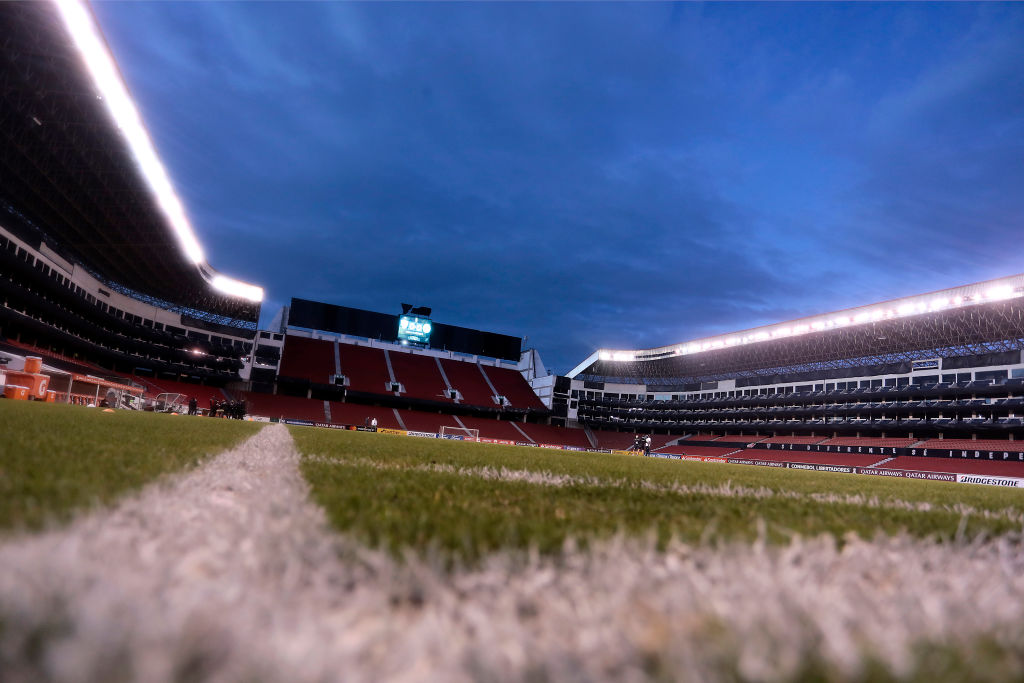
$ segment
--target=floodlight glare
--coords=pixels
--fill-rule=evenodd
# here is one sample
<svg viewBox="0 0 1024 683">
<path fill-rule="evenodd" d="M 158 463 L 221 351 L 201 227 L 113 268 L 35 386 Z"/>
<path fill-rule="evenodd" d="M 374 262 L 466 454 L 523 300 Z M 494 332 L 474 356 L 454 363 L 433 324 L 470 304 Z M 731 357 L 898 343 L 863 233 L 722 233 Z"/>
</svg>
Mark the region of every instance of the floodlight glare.
<svg viewBox="0 0 1024 683">
<path fill-rule="evenodd" d="M 251 301 L 256 302 L 262 302 L 264 293 L 261 287 L 242 282 L 238 280 L 219 274 L 213 277 L 210 284 L 216 289 L 224 293 Z"/>
<path fill-rule="evenodd" d="M 175 192 L 165 169 L 160 161 L 149 135 L 91 15 L 84 3 L 77 0 L 54 0 L 66 27 L 88 70 L 115 124 L 124 136 L 143 175 L 155 195 L 159 205 L 170 222 L 185 255 L 195 264 L 203 263 L 205 258 L 201 247 L 185 215 L 183 207 Z"/>
<path fill-rule="evenodd" d="M 103 102 L 116 126 L 123 136 L 137 164 L 143 178 L 153 194 L 157 204 L 170 225 L 184 255 L 191 263 L 211 271 L 199 241 L 148 132 L 92 15 L 84 0 L 53 0 L 64 24 L 89 73 L 98 92 L 97 97 Z M 222 292 L 256 302 L 263 301 L 263 289 L 219 274 L 209 278 L 210 273 L 204 273 L 211 285 Z"/>
</svg>

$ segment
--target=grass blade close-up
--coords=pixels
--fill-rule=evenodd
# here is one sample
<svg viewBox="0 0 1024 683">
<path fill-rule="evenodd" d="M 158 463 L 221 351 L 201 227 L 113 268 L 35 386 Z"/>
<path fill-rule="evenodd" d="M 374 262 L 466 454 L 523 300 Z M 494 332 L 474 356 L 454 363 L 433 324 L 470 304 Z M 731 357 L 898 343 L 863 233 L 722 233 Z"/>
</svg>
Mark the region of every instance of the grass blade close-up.
<svg viewBox="0 0 1024 683">
<path fill-rule="evenodd" d="M 316 499 L 339 530 L 400 555 L 408 551 L 437 553 L 458 561 L 475 561 L 494 551 L 535 549 L 547 554 L 559 551 L 567 541 L 580 543 L 621 533 L 641 537 L 653 534 L 662 546 L 672 537 L 689 543 L 765 539 L 780 544 L 796 535 L 811 537 L 825 533 L 842 540 L 850 532 L 868 540 L 879 532 L 945 540 L 1021 530 L 1021 495 L 1015 491 L 911 480 L 896 481 L 824 472 L 810 473 L 733 465 L 671 461 L 605 454 L 549 452 L 544 450 L 292 427 L 297 446 L 305 456 L 302 467 Z M 969 492 L 971 506 L 952 495 Z"/>
<path fill-rule="evenodd" d="M 203 419 L 142 412 L 119 411 L 113 412 L 71 406 L 3 400 L 0 406 L 0 530 L 38 529 L 49 523 L 68 520 L 73 511 L 99 504 L 107 504 L 161 475 L 190 467 L 254 434 L 261 426 L 251 422 Z"/>
</svg>

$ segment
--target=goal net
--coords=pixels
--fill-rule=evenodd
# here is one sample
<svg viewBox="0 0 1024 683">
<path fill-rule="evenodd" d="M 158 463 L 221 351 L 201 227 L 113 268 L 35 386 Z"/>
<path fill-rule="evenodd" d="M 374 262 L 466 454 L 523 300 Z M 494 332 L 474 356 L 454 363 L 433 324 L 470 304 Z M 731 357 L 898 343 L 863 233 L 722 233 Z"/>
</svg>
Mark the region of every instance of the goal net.
<svg viewBox="0 0 1024 683">
<path fill-rule="evenodd" d="M 460 427 L 442 426 L 441 429 L 440 434 L 442 438 L 446 436 L 461 436 L 463 440 L 479 441 L 479 429 Z"/>
</svg>

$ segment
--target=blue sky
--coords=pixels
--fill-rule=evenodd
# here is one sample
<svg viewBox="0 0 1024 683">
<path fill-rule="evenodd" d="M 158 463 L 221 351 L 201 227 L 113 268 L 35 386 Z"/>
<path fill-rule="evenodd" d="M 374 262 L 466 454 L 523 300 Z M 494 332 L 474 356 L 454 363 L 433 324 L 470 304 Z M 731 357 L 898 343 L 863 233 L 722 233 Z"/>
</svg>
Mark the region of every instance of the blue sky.
<svg viewBox="0 0 1024 683">
<path fill-rule="evenodd" d="M 214 267 L 267 288 L 264 321 L 293 296 L 394 313 L 402 301 L 433 307 L 436 321 L 528 337 L 550 367 L 563 374 L 597 347 L 645 348 L 1024 271 L 1019 249 L 1024 224 L 1024 5 L 994 4 L 342 3 L 98 3 L 93 7 Z"/>
</svg>

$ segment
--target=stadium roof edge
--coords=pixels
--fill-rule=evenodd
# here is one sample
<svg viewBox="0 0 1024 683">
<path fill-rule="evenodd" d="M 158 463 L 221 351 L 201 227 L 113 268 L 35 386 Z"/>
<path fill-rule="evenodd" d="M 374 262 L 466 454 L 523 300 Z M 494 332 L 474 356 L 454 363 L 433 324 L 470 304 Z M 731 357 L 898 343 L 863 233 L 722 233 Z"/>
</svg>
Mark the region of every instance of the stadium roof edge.
<svg viewBox="0 0 1024 683">
<path fill-rule="evenodd" d="M 179 197 L 159 156 L 110 49 L 86 0 L 52 0 L 79 55 L 103 100 L 114 124 L 122 135 L 137 164 L 139 172 L 152 193 L 157 205 L 176 237 L 183 256 L 198 268 L 199 273 L 214 289 L 226 295 L 258 303 L 262 301 L 264 293 L 262 287 L 244 282 L 220 273 L 209 264 Z"/>
<path fill-rule="evenodd" d="M 569 373 L 569 377 L 576 377 L 598 360 L 626 362 L 651 361 L 811 333 L 958 308 L 1001 300 L 1024 297 L 1024 273 L 860 306 L 688 341 L 676 344 L 649 349 L 598 349 Z"/>
</svg>

